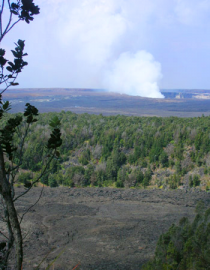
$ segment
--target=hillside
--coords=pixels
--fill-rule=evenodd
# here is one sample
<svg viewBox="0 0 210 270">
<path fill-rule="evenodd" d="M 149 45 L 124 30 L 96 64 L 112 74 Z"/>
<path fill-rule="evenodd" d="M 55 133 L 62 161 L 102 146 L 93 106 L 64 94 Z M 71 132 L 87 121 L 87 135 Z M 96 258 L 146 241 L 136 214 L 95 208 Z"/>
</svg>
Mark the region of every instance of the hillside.
<svg viewBox="0 0 210 270">
<path fill-rule="evenodd" d="M 49 124 L 50 120 L 56 117 L 60 119 L 63 144 L 60 148 L 60 156 L 52 161 L 48 172 L 42 177 L 41 182 L 44 186 L 44 197 L 30 211 L 22 224 L 24 239 L 25 269 L 32 269 L 36 267 L 48 253 L 48 257 L 40 268 L 46 269 L 47 263 L 51 261 L 61 252 L 61 256 L 54 265 L 59 270 L 65 269 L 67 265 L 73 268 L 76 264 L 81 263 L 80 269 L 129 269 L 137 270 L 153 256 L 158 237 L 168 229 L 172 223 L 177 223 L 181 217 L 186 216 L 193 220 L 195 205 L 202 200 L 206 207 L 210 206 L 209 196 L 210 182 L 210 142 L 209 138 L 210 130 L 210 116 L 206 116 L 190 118 L 166 117 L 143 117 L 119 115 L 109 116 L 90 114 L 78 114 L 68 111 L 62 111 L 59 113 L 55 112 L 40 114 L 38 121 L 28 130 L 22 157 L 22 164 L 15 181 L 15 191 L 17 195 L 24 190 L 24 186 L 29 188 L 31 182 L 39 174 L 48 155 L 47 148 L 43 148 L 49 137 L 50 131 Z M 28 194 L 16 203 L 19 215 L 26 213 L 28 207 L 32 206 L 40 196 L 41 187 L 35 187 Z M 20 162 L 20 142 L 24 136 L 27 125 L 23 125 L 18 128 L 13 147 L 17 147 L 13 160 L 13 167 Z M 1 123 L 3 128 L 8 118 L 16 116 L 8 114 Z M 3 226 L 3 231 L 7 229 Z"/>
<path fill-rule="evenodd" d="M 63 251 L 59 259 L 57 259 L 54 265 L 54 269 L 58 270 L 71 269 L 80 262 L 79 270 L 105 270 L 109 269 L 122 270 L 140 270 L 143 263 L 144 263 L 154 255 L 155 248 L 159 235 L 167 230 L 173 223 L 177 224 L 180 219 L 185 216 L 192 220 L 195 214 L 194 210 L 198 201 L 202 200 L 207 208 L 210 206 L 209 195 L 205 192 L 195 192 L 152 190 L 147 190 L 96 188 L 85 188 L 81 189 L 73 188 L 45 188 L 42 198 L 39 202 L 27 215 L 23 222 L 24 250 L 25 257 L 23 269 L 35 269 L 47 254 L 49 255 L 40 268 L 44 270 L 49 262 L 55 259 L 58 254 Z M 25 209 L 36 201 L 40 194 L 41 188 L 35 188 L 17 203 L 18 214 L 24 213 Z M 17 195 L 23 189 L 16 189 Z"/>
<path fill-rule="evenodd" d="M 42 178 L 42 183 L 52 186 L 64 185 L 71 187 L 97 186 L 130 187 L 142 188 L 185 189 L 194 188 L 208 191 L 210 187 L 210 155 L 209 157 L 210 145 L 209 137 L 210 131 L 210 117 L 188 118 L 179 118 L 173 117 L 167 118 L 149 117 L 105 116 L 101 115 L 77 114 L 62 111 L 64 112 L 56 113 L 40 114 L 38 123 L 33 125 L 28 135 L 24 152 L 22 166 L 22 170 L 18 178 L 19 183 L 24 183 L 35 177 L 37 172 L 42 168 L 43 160 L 46 154 L 42 146 L 46 143 L 50 131 L 48 125 L 51 118 L 56 115 L 60 118 L 61 122 L 63 143 L 60 149 L 60 158 L 52 162 L 50 172 Z M 15 138 L 18 146 L 21 135 Z M 18 163 L 18 155 L 14 161 Z M 24 132 L 24 126 L 19 132 Z"/>
</svg>

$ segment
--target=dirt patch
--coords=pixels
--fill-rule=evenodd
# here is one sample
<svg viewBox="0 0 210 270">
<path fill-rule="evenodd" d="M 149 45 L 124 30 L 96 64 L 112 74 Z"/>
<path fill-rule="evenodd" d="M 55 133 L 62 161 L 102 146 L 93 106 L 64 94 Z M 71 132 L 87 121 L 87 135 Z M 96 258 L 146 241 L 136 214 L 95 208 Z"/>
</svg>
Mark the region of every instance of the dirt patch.
<svg viewBox="0 0 210 270">
<path fill-rule="evenodd" d="M 86 188 L 82 189 L 54 188 L 45 188 L 42 199 L 26 216 L 22 225 L 26 236 L 24 242 L 24 265 L 23 269 L 34 269 L 51 250 L 51 252 L 43 264 L 43 268 L 59 254 L 63 249 L 63 253 L 54 265 L 54 269 L 59 270 L 73 269 L 74 266 L 80 262 L 80 270 L 90 269 L 94 270 L 99 269 L 139 270 L 142 264 L 150 258 L 154 253 L 156 243 L 160 234 L 164 232 L 170 227 L 172 223 L 177 223 L 181 217 L 186 216 L 193 219 L 195 206 L 198 201 L 203 200 L 208 207 L 210 207 L 210 194 L 200 191 L 186 192 L 179 190 L 172 191 L 154 190 L 115 189 L 103 188 Z M 23 213 L 25 209 L 33 203 L 40 194 L 40 188 L 35 188 L 17 203 L 19 214 Z M 17 194 L 22 190 L 17 189 Z"/>
</svg>

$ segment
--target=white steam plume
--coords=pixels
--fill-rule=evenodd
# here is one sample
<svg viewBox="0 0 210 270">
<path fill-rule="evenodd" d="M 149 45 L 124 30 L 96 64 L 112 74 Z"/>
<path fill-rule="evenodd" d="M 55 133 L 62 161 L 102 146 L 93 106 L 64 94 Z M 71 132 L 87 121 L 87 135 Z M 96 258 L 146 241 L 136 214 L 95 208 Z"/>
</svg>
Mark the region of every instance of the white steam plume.
<svg viewBox="0 0 210 270">
<path fill-rule="evenodd" d="M 156 62 L 151 54 L 143 50 L 146 46 L 143 40 L 145 39 L 147 27 L 145 25 L 149 18 L 153 16 L 153 11 L 156 5 L 158 6 L 158 1 L 148 0 L 149 2 L 133 0 L 129 3 L 125 0 L 37 0 L 37 4 L 40 4 L 41 12 L 34 28 L 39 29 L 40 39 L 47 49 L 40 47 L 35 49 L 42 59 L 43 67 L 38 81 L 53 82 L 50 86 L 65 87 L 106 88 L 107 90 L 146 97 L 157 97 L 162 98 L 158 85 L 161 76 L 161 68 L 160 64 Z M 38 58 L 32 61 L 38 71 L 40 68 L 40 62 Z M 35 41 L 31 43 L 33 48 L 37 42 L 35 35 L 30 35 Z"/>
<path fill-rule="evenodd" d="M 153 56 L 149 53 L 143 50 L 136 53 L 137 54 L 128 53 L 130 52 L 122 53 L 120 56 L 113 64 L 111 69 L 107 71 L 104 80 L 104 87 L 109 90 L 115 92 L 138 96 L 158 98 L 163 98 L 163 95 L 159 92 L 158 81 L 162 78 L 161 71 L 161 65 L 157 62 L 155 62 Z"/>
</svg>

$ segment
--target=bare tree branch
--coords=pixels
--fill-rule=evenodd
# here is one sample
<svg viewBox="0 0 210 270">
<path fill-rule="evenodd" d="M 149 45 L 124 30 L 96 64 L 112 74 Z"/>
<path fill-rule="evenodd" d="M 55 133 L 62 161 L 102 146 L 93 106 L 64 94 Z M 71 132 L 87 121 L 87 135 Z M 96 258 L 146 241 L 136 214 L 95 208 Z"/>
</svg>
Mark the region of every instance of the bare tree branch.
<svg viewBox="0 0 210 270">
<path fill-rule="evenodd" d="M 1 215 L 0 216 L 0 221 L 5 223 L 6 222 L 5 218 Z"/>
<path fill-rule="evenodd" d="M 36 180 L 32 182 L 30 187 L 24 192 L 18 196 L 12 201 L 14 202 L 18 200 L 18 199 L 28 193 L 34 185 L 38 182 L 39 182 L 39 181 L 46 173 L 47 169 L 50 164 L 52 160 L 55 156 L 56 149 L 55 148 L 54 152 L 51 157 L 48 161 L 47 164 L 46 164 L 44 169 L 40 175 Z"/>
<path fill-rule="evenodd" d="M 24 241 L 29 234 L 29 231 L 23 236 L 23 239 Z"/>
<path fill-rule="evenodd" d="M 11 9 L 10 0 L 7 0 L 9 7 L 10 13 L 9 20 L 5 29 L 0 38 L 0 43 L 7 32 L 8 29 L 11 23 L 12 19 L 12 14 Z"/>
<path fill-rule="evenodd" d="M 14 83 L 18 76 L 18 73 L 16 73 L 16 76 L 12 82 L 8 84 L 6 84 L 6 87 L 0 94 L 1 95 L 10 87 L 12 83 Z"/>
<path fill-rule="evenodd" d="M 0 234 L 4 236 L 8 241 L 9 239 L 4 233 L 0 231 Z"/>
<path fill-rule="evenodd" d="M 0 13 L 0 38 L 2 35 L 2 16 L 4 8 L 4 4 L 5 0 L 2 0 L 2 3 Z"/>
<path fill-rule="evenodd" d="M 11 25 L 8 29 L 5 34 L 7 34 L 17 23 L 21 21 L 21 19 L 19 19 Z"/>
<path fill-rule="evenodd" d="M 20 160 L 19 164 L 10 170 L 10 172 L 15 171 L 13 170 L 18 170 L 21 165 L 22 165 L 23 153 L 23 147 L 25 142 L 26 136 L 27 136 L 30 125 L 30 123 L 28 123 L 24 134 L 22 140 L 20 147 L 20 151 L 19 156 L 20 156 Z"/>
<path fill-rule="evenodd" d="M 13 166 L 13 162 L 12 164 L 12 168 L 9 168 L 6 173 L 12 177 L 11 182 L 12 196 L 13 200 L 15 196 L 14 186 L 15 178 L 21 165 L 22 165 L 23 153 L 23 148 L 26 136 L 27 136 L 30 125 L 30 123 L 27 123 L 27 126 L 21 142 L 20 150 L 19 155 L 20 159 L 19 164 L 14 167 Z"/>
<path fill-rule="evenodd" d="M 41 198 L 42 194 L 43 194 L 44 186 L 44 184 L 40 193 L 39 197 L 35 203 L 24 212 L 20 220 L 20 225 L 25 215 L 38 203 Z"/>
</svg>

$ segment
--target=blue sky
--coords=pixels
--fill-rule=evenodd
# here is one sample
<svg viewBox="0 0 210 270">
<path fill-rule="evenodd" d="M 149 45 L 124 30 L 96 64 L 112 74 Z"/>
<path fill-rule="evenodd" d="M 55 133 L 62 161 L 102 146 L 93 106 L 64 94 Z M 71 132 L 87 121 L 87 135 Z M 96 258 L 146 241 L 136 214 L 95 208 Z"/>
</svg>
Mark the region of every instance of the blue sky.
<svg viewBox="0 0 210 270">
<path fill-rule="evenodd" d="M 40 7 L 40 13 L 31 24 L 27 25 L 22 22 L 11 31 L 1 44 L 8 50 L 13 47 L 13 43 L 19 39 L 26 39 L 26 50 L 29 55 L 27 59 L 29 64 L 19 78 L 20 87 L 67 87 L 102 88 L 121 93 L 151 97 L 161 97 L 159 88 L 172 89 L 210 89 L 209 73 L 210 69 L 210 0 L 204 0 L 66 0 L 34 0 Z"/>
</svg>

